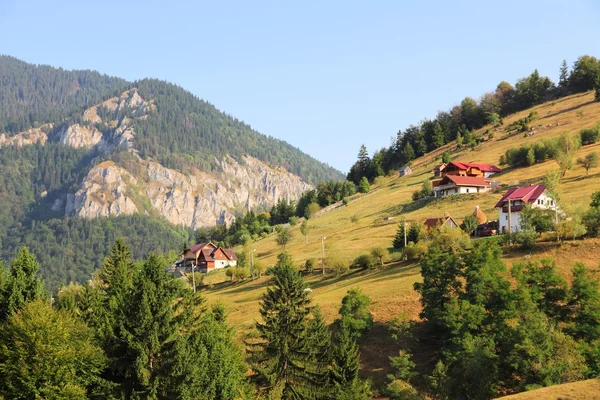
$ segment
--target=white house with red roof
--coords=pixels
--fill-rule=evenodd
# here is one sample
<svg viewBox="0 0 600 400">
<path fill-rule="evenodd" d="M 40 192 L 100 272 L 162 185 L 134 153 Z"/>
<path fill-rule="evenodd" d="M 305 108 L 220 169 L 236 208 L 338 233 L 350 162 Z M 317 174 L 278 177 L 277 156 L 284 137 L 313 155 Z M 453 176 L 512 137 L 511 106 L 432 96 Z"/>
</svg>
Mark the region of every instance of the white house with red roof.
<svg viewBox="0 0 600 400">
<path fill-rule="evenodd" d="M 557 204 L 548 193 L 544 185 L 531 185 L 533 186 L 510 188 L 494 207 L 499 208 L 499 227 L 500 233 L 511 232 L 518 232 L 521 228 L 521 212 L 527 204 L 531 204 L 532 207 L 536 207 L 544 209 L 557 210 Z"/>
<path fill-rule="evenodd" d="M 439 197 L 455 194 L 480 193 L 486 192 L 490 190 L 491 184 L 488 178 L 494 174 L 503 171 L 494 165 L 478 163 L 468 163 L 455 161 L 451 161 L 442 168 L 437 167 L 434 170 L 434 176 L 438 176 L 438 171 L 441 179 L 434 180 L 432 184 L 434 196 Z"/>
<path fill-rule="evenodd" d="M 440 197 L 455 194 L 480 193 L 486 192 L 490 190 L 490 183 L 482 177 L 463 176 L 455 175 L 446 175 L 433 186 L 433 192 L 435 197 Z"/>
<path fill-rule="evenodd" d="M 223 268 L 237 265 L 237 257 L 234 251 L 230 249 L 224 249 L 210 242 L 197 244 L 184 250 L 181 259 L 177 264 L 182 268 L 187 268 L 191 270 L 192 266 L 200 272 L 210 272 L 211 270 Z"/>
</svg>

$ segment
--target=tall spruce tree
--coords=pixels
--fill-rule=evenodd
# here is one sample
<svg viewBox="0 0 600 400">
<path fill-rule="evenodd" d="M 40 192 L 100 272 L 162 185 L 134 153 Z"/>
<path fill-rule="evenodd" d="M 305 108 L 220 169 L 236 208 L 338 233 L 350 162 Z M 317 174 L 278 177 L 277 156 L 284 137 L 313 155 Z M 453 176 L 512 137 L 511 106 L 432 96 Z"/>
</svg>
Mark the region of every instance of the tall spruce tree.
<svg viewBox="0 0 600 400">
<path fill-rule="evenodd" d="M 280 395 L 284 399 L 318 398 L 313 394 L 319 390 L 318 386 L 322 381 L 317 354 L 319 346 L 313 347 L 315 342 L 314 324 L 310 323 L 311 308 L 305 283 L 298 271 L 286 263 L 275 267 L 272 280 L 260 302 L 261 308 L 260 312 L 263 322 L 256 322 L 258 334 L 257 341 L 247 342 L 256 380 L 273 395 Z"/>
<path fill-rule="evenodd" d="M 13 259 L 0 295 L 0 322 L 5 320 L 24 307 L 28 302 L 45 297 L 42 281 L 37 277 L 39 265 L 35 256 L 24 246 L 19 252 L 16 258 Z"/>
<path fill-rule="evenodd" d="M 569 82 L 568 84 L 569 73 L 567 64 L 566 60 L 563 59 L 560 69 L 558 86 L 563 89 L 569 88 L 568 87 Z"/>
<path fill-rule="evenodd" d="M 399 224 L 398 229 L 393 241 L 393 247 L 397 249 L 401 249 L 405 247 L 405 223 L 403 222 Z"/>
<path fill-rule="evenodd" d="M 360 366 L 360 355 L 358 347 L 349 329 L 342 323 L 338 332 L 335 337 L 335 344 L 333 348 L 332 366 L 330 376 L 330 382 L 332 394 L 332 399 L 363 400 L 371 399 L 370 381 L 361 380 L 358 374 Z"/>
</svg>

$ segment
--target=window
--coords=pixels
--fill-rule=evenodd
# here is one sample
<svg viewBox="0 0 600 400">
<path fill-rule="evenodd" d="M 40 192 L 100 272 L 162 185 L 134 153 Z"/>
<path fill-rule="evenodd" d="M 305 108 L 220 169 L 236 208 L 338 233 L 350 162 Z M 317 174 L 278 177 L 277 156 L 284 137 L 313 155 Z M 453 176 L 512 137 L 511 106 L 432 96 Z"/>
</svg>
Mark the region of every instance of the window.
<svg viewBox="0 0 600 400">
<path fill-rule="evenodd" d="M 504 217 L 506 218 L 506 221 L 508 221 L 508 216 Z"/>
<path fill-rule="evenodd" d="M 467 187 L 466 192 L 467 193 L 469 193 L 470 188 L 469 190 Z"/>
</svg>

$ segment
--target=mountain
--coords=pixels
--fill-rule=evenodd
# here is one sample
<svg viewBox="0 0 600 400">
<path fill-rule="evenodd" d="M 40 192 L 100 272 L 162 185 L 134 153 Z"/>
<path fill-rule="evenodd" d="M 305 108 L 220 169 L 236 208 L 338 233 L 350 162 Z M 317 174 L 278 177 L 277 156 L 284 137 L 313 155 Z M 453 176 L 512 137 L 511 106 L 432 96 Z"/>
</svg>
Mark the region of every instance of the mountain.
<svg viewBox="0 0 600 400">
<path fill-rule="evenodd" d="M 191 237 L 197 228 L 232 222 L 236 215 L 249 210 L 267 210 L 280 199 L 294 200 L 319 181 L 343 179 L 341 173 L 283 141 L 260 134 L 242 122 L 217 110 L 214 106 L 175 85 L 152 79 L 130 82 L 91 71 L 67 71 L 47 66 L 31 65 L 8 56 L 0 56 L 0 246 L 2 259 L 10 259 L 20 245 L 31 246 L 38 257 L 46 261 L 41 273 L 51 284 L 86 279 L 103 259 L 81 248 L 93 242 L 95 229 L 103 231 L 95 234 L 106 245 L 117 236 L 127 236 L 136 256 L 152 251 L 164 252 L 178 248 Z M 125 227 L 127 223 L 138 226 L 140 233 L 152 227 L 158 231 L 145 238 Z M 36 240 L 30 234 L 40 229 L 47 232 Z"/>
</svg>

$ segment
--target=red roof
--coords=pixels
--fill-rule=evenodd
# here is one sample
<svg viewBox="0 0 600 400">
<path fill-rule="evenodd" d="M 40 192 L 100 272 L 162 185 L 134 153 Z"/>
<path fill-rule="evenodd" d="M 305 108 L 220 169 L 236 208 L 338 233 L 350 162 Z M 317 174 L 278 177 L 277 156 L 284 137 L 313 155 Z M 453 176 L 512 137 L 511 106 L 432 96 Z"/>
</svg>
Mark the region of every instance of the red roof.
<svg viewBox="0 0 600 400">
<path fill-rule="evenodd" d="M 207 242 L 203 243 L 197 244 L 189 248 L 184 250 L 184 252 L 189 250 L 190 251 L 194 253 L 196 253 L 201 250 L 206 246 L 209 245 L 213 246 L 213 248 L 215 248 L 214 244 L 211 243 L 213 242 Z"/>
<path fill-rule="evenodd" d="M 237 260 L 237 256 L 235 252 L 231 249 L 223 249 L 223 251 L 228 258 L 233 261 L 236 260 Z"/>
<path fill-rule="evenodd" d="M 546 189 L 544 185 L 534 185 L 530 186 L 524 187 L 519 187 L 513 188 L 508 190 L 496 205 L 495 207 L 501 207 L 510 200 L 512 201 L 519 200 L 529 203 L 533 203 L 543 194 Z"/>
<path fill-rule="evenodd" d="M 457 186 L 471 186 L 488 187 L 489 185 L 485 179 L 480 177 L 464 176 L 451 175 L 447 175 L 440 180 L 437 186 L 440 186 L 449 183 L 450 180 Z"/>
<path fill-rule="evenodd" d="M 473 168 L 477 168 L 483 172 L 502 172 L 502 169 L 490 164 L 474 163 L 469 163 L 456 161 L 452 161 L 447 165 L 453 165 L 462 170 L 467 170 L 472 167 Z"/>
<path fill-rule="evenodd" d="M 435 228 L 442 225 L 443 224 L 450 219 L 451 220 L 453 221 L 456 226 L 458 226 L 451 216 L 450 217 L 449 215 L 441 218 L 431 218 L 427 219 L 424 223 L 428 228 Z"/>
<path fill-rule="evenodd" d="M 468 165 L 479 169 L 484 172 L 495 172 L 497 173 L 502 172 L 502 169 L 490 164 L 470 163 L 466 164 Z"/>
</svg>

